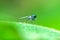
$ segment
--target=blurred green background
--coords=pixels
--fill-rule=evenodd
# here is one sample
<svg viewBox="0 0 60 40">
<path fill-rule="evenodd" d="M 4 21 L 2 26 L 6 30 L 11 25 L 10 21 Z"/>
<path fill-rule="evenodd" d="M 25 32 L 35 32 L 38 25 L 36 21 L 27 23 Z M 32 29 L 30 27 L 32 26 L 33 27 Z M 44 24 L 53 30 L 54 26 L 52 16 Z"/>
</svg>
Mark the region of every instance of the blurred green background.
<svg viewBox="0 0 60 40">
<path fill-rule="evenodd" d="M 5 21 L 10 21 L 23 22 L 35 24 L 45 26 L 52 28 L 54 28 L 58 30 L 60 30 L 60 0 L 0 0 L 0 20 Z M 31 14 L 36 14 L 37 15 L 37 19 L 36 20 L 31 22 L 31 21 L 24 20 L 20 20 L 19 18 L 24 16 L 33 15 Z"/>
</svg>

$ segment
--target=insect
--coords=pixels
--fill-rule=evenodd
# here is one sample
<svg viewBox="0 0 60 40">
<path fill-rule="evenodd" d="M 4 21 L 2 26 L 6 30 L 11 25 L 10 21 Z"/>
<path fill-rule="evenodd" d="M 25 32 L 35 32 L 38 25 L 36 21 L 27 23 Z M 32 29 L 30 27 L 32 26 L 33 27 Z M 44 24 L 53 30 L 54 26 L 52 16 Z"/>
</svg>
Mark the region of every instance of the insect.
<svg viewBox="0 0 60 40">
<path fill-rule="evenodd" d="M 34 15 L 29 16 L 28 19 L 31 20 L 35 20 L 36 19 L 36 15 L 32 14 Z"/>
<path fill-rule="evenodd" d="M 24 19 L 27 18 L 29 20 L 35 20 L 36 19 L 36 15 L 34 14 L 30 16 L 21 17 L 20 19 Z"/>
</svg>

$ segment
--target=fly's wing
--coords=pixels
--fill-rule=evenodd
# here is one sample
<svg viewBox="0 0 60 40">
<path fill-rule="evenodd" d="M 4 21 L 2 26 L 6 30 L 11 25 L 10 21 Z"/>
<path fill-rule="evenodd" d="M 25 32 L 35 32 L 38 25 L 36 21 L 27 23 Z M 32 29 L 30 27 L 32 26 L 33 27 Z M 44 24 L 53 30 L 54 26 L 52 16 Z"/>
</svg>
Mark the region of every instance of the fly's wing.
<svg viewBox="0 0 60 40">
<path fill-rule="evenodd" d="M 23 17 L 19 18 L 20 19 L 24 19 L 29 17 L 27 16 Z"/>
</svg>

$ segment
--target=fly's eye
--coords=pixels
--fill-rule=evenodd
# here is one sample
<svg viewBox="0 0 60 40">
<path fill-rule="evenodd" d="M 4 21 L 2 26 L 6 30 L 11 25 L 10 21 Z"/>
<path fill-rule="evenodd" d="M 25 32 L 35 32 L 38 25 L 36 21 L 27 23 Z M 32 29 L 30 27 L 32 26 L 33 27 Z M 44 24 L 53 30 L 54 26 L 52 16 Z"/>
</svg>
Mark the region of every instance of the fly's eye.
<svg viewBox="0 0 60 40">
<path fill-rule="evenodd" d="M 35 14 L 33 17 L 36 18 Z"/>
<path fill-rule="evenodd" d="M 36 15 L 32 15 L 33 18 L 36 18 Z"/>
</svg>

